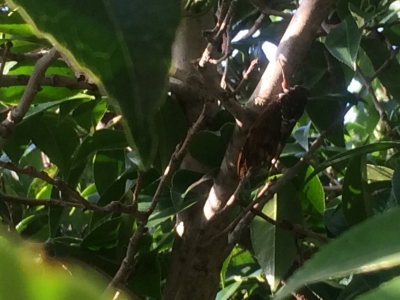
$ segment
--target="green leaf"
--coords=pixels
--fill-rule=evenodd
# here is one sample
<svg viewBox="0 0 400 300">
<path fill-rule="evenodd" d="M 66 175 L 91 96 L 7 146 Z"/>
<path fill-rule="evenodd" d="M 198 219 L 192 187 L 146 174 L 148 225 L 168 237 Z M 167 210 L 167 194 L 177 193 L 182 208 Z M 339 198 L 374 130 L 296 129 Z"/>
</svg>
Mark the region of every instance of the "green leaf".
<svg viewBox="0 0 400 300">
<path fill-rule="evenodd" d="M 294 236 L 292 232 L 280 228 L 267 222 L 260 217 L 256 216 L 251 225 L 251 238 L 256 257 L 265 274 L 272 291 L 275 291 L 282 280 L 293 263 L 296 255 L 296 249 Z M 303 222 L 303 218 L 301 206 L 295 189 L 290 182 L 282 189 L 264 207 L 262 211 L 264 214 L 277 221 L 287 220 L 293 223 L 300 224 Z"/>
<path fill-rule="evenodd" d="M 300 198 L 302 203 L 304 203 L 303 199 L 307 199 L 307 202 L 311 203 L 316 210 L 318 212 L 323 215 L 325 208 L 325 195 L 323 187 L 319 177 L 314 177 L 304 185 L 299 193 Z M 305 174 L 303 178 L 304 182 L 308 177 L 309 175 L 313 173 L 314 169 L 311 165 L 307 169 Z"/>
<path fill-rule="evenodd" d="M 369 164 L 367 164 L 367 177 L 369 182 L 382 181 L 391 180 L 393 176 L 394 172 L 393 169 L 387 168 L 387 167 Z"/>
<path fill-rule="evenodd" d="M 106 150 L 110 150 L 121 149 L 127 147 L 127 143 L 126 138 L 123 132 L 118 130 L 103 129 L 103 130 L 96 131 L 93 135 L 85 138 L 79 147 L 74 157 L 73 162 L 73 166 L 77 166 L 81 161 L 85 159 L 90 155 L 98 151 Z"/>
<path fill-rule="evenodd" d="M 362 29 L 358 27 L 354 19 L 351 15 L 348 15 L 342 22 L 331 30 L 327 36 L 325 41 L 325 45 L 329 51 L 334 57 L 348 66 L 354 71 L 356 66 L 355 64 L 360 43 L 362 34 Z"/>
<path fill-rule="evenodd" d="M 172 97 L 167 97 L 166 101 L 160 109 L 159 115 L 159 122 L 157 130 L 159 136 L 158 155 L 163 169 L 167 166 L 171 157 L 177 146 L 185 137 L 188 128 L 186 120 L 181 108 L 175 99 L 170 98 Z"/>
<path fill-rule="evenodd" d="M 223 125 L 220 131 L 215 132 L 207 131 L 202 131 L 195 134 L 190 144 L 188 149 L 191 155 L 197 160 L 201 163 L 211 168 L 215 168 L 219 167 L 225 154 L 226 149 L 233 131 L 234 126 L 230 123 Z"/>
<path fill-rule="evenodd" d="M 373 215 L 372 205 L 367 188 L 366 160 L 365 155 L 360 155 L 351 159 L 347 168 L 343 183 L 343 190 L 342 199 L 343 211 L 348 225 L 353 226 L 365 220 Z"/>
<path fill-rule="evenodd" d="M 231 299 L 230 297 L 238 290 L 242 283 L 242 281 L 237 281 L 233 283 L 224 288 L 220 291 L 218 293 L 216 297 L 216 300 L 226 300 Z"/>
<path fill-rule="evenodd" d="M 38 0 L 34 3 L 29 0 L 14 0 L 13 4 L 21 6 L 19 11 L 25 20 L 36 28 L 39 35 L 47 38 L 53 43 L 63 48 L 72 64 L 90 74 L 96 83 L 103 86 L 108 93 L 115 101 L 125 121 L 128 140 L 137 152 L 141 161 L 141 168 L 148 169 L 154 159 L 158 139 L 155 132 L 155 120 L 157 109 L 165 97 L 172 44 L 175 37 L 175 31 L 180 21 L 181 1 L 177 0 L 165 1 L 147 1 L 144 6 L 143 1 L 135 0 L 126 2 L 122 1 L 107 1 L 99 2 L 95 0 L 85 1 Z M 96 28 L 93 30 L 82 30 L 82 28 Z"/>
<path fill-rule="evenodd" d="M 377 270 L 392 267 L 400 264 L 400 241 L 398 238 L 398 229 L 400 217 L 400 208 L 396 208 L 376 216 L 364 222 L 353 227 L 316 253 L 313 258 L 307 261 L 286 283 L 287 283 L 277 294 L 275 300 L 283 299 L 293 291 L 303 285 L 327 279 L 333 277 L 340 277 L 350 273 L 359 273 Z"/>
<path fill-rule="evenodd" d="M 34 104 L 44 103 L 61 100 L 77 95 L 79 91 L 69 89 L 64 87 L 60 87 L 42 86 L 40 91 L 36 94 L 34 100 Z M 26 88 L 22 86 L 12 86 L 5 89 L 5 88 L 0 89 L 0 96 L 2 101 L 8 104 L 17 105 L 22 95 Z M 56 74 L 71 77 L 75 77 L 72 71 L 62 60 L 57 60 L 46 70 L 46 75 L 51 75 Z M 8 75 L 31 75 L 33 71 L 34 66 L 34 62 L 25 61 L 19 62 L 9 70 Z"/>
<path fill-rule="evenodd" d="M 127 285 L 129 289 L 133 291 L 137 294 L 148 296 L 157 299 L 161 299 L 161 275 L 160 264 L 158 258 L 158 254 L 155 252 L 151 252 L 140 255 L 134 272 L 131 276 Z"/>
<path fill-rule="evenodd" d="M 379 143 L 370 144 L 346 151 L 338 154 L 328 159 L 315 168 L 314 172 L 310 175 L 308 180 L 314 176 L 328 167 L 347 160 L 357 156 L 363 154 L 369 153 L 377 151 L 382 151 L 393 148 L 400 148 L 400 142 L 377 142 Z"/>
<path fill-rule="evenodd" d="M 59 123 L 57 114 L 50 113 L 46 113 L 41 116 L 37 116 L 30 119 L 29 133 L 34 144 L 50 158 L 51 162 L 57 165 L 64 176 L 67 176 L 70 170 L 71 164 L 71 157 L 79 143 L 79 139 L 77 134 L 72 126 L 66 122 Z"/>
<path fill-rule="evenodd" d="M 321 95 L 310 98 L 307 104 L 306 108 L 308 115 L 319 131 L 323 131 L 329 129 L 327 137 L 333 144 L 339 147 L 345 147 L 344 138 L 344 126 L 342 121 L 343 117 L 344 101 L 342 101 L 345 95 L 339 94 L 329 94 L 327 95 Z"/>
<path fill-rule="evenodd" d="M 388 91 L 396 100 L 398 103 L 400 100 L 400 85 L 392 78 L 398 78 L 400 75 L 400 66 L 399 62 L 395 59 L 391 59 L 386 67 L 383 72 L 379 72 L 377 75 L 378 78 Z M 390 57 L 390 53 L 385 44 L 377 40 L 371 39 L 364 39 L 361 44 L 362 47 L 370 59 L 376 72 Z"/>
<path fill-rule="evenodd" d="M 400 277 L 396 277 L 391 280 L 383 284 L 377 288 L 360 296 L 355 299 L 360 300 L 374 300 L 379 299 L 392 300 L 396 300 L 399 298 L 400 292 Z"/>
<path fill-rule="evenodd" d="M 120 219 L 119 217 L 107 221 L 101 224 L 89 232 L 89 234 L 83 239 L 81 244 L 81 248 L 85 248 L 93 250 L 98 250 L 102 248 L 108 248 L 106 249 L 112 248 L 116 246 L 119 234 L 120 223 Z"/>
<path fill-rule="evenodd" d="M 100 151 L 96 153 L 94 160 L 93 167 L 93 171 L 94 179 L 98 193 L 102 195 L 105 191 L 121 174 L 125 166 L 125 154 L 123 149 L 118 149 L 116 150 L 104 151 Z"/>
</svg>

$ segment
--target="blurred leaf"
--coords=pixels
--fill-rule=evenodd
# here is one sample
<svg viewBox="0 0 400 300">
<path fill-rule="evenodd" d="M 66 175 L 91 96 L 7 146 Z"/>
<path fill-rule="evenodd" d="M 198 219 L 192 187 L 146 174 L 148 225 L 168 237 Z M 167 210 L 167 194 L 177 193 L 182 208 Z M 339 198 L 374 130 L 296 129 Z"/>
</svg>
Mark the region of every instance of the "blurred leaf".
<svg viewBox="0 0 400 300">
<path fill-rule="evenodd" d="M 91 132 L 95 131 L 95 128 L 97 124 L 103 116 L 107 108 L 107 104 L 105 100 L 101 99 L 102 100 L 97 100 L 85 102 L 81 104 L 73 110 L 72 116 L 75 121 L 83 128 L 87 131 Z"/>
<path fill-rule="evenodd" d="M 34 3 L 28 0 L 14 0 L 13 4 L 21 6 L 19 11 L 26 21 L 35 26 L 38 34 L 47 38 L 53 43 L 62 46 L 70 61 L 79 68 L 91 73 L 91 77 L 98 83 L 103 85 L 111 97 L 115 99 L 124 118 L 127 130 L 127 136 L 131 146 L 136 150 L 141 158 L 141 167 L 146 169 L 150 166 L 155 155 L 157 142 L 157 137 L 155 133 L 155 123 L 156 111 L 165 96 L 169 63 L 171 56 L 171 47 L 180 18 L 181 2 L 177 0 L 160 2 L 156 1 L 148 2 L 144 6 L 141 1 L 125 2 L 115 1 L 99 3 L 95 0 L 66 2 L 61 0 L 50 1 L 40 0 Z M 81 28 L 96 28 L 96 31 L 82 31 Z M 62 15 L 53 13 L 63 11 Z"/>
<path fill-rule="evenodd" d="M 319 281 L 333 277 L 339 277 L 351 273 L 359 273 L 377 270 L 390 267 L 395 266 L 400 264 L 400 242 L 398 238 L 398 228 L 400 217 L 400 208 L 396 208 L 368 220 L 355 226 L 330 243 L 313 256 L 314 257 L 306 262 L 303 267 L 296 271 L 292 277 L 287 280 L 286 285 L 279 291 L 274 299 L 282 299 L 293 291 L 305 284 Z M 331 262 L 333 257 L 335 263 Z"/>
<path fill-rule="evenodd" d="M 337 59 L 342 62 L 348 66 L 355 71 L 355 64 L 360 43 L 362 34 L 362 29 L 358 27 L 352 15 L 348 15 L 341 23 L 333 28 L 326 37 L 325 44 L 330 53 Z"/>
<path fill-rule="evenodd" d="M 398 298 L 400 294 L 400 277 L 396 277 L 391 280 L 383 284 L 377 288 L 360 296 L 355 299 L 360 300 L 373 300 L 377 299 L 394 300 L 398 299 Z"/>
<path fill-rule="evenodd" d="M 237 281 L 233 283 L 224 288 L 220 291 L 218 293 L 216 297 L 216 300 L 227 300 L 231 299 L 231 296 L 238 290 L 242 283 L 242 281 Z"/>
<path fill-rule="evenodd" d="M 256 257 L 265 274 L 272 291 L 275 291 L 293 263 L 296 255 L 296 248 L 294 236 L 292 232 L 282 229 L 275 225 L 269 223 L 256 215 L 251 225 L 251 238 Z M 262 212 L 269 217 L 278 221 L 287 220 L 293 223 L 299 224 L 303 224 L 303 218 L 301 206 L 295 189 L 290 182 L 285 187 L 278 192 L 264 207 Z"/>
<path fill-rule="evenodd" d="M 302 126 L 296 129 L 293 135 L 297 142 L 307 151 L 308 151 L 308 136 L 311 124 L 311 122 L 309 122 L 306 126 Z"/>
<path fill-rule="evenodd" d="M 382 166 L 367 164 L 367 177 L 369 182 L 379 181 L 390 180 L 392 179 L 394 171 L 392 169 Z"/>
</svg>

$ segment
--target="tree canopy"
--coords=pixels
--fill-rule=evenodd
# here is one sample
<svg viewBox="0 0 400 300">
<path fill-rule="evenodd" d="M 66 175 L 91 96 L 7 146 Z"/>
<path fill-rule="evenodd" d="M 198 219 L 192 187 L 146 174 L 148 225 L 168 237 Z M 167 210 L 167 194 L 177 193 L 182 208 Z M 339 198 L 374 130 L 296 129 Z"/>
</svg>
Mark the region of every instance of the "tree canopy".
<svg viewBox="0 0 400 300">
<path fill-rule="evenodd" d="M 0 11 L 0 168 L 0 217 L 3 224 L 0 239 L 0 299 L 159 299 L 397 299 L 400 294 L 400 242 L 398 237 L 400 193 L 400 83 L 400 1 L 392 0 L 227 0 L 111 1 L 14 0 L 1 2 Z"/>
</svg>

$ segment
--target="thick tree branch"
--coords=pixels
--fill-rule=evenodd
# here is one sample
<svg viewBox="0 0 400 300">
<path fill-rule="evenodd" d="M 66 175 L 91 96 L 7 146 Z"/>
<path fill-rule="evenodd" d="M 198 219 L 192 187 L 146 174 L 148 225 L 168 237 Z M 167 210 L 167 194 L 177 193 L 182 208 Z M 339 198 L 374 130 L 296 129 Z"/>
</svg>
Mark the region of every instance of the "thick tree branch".
<svg viewBox="0 0 400 300">
<path fill-rule="evenodd" d="M 276 61 L 272 61 L 268 66 L 247 105 L 248 107 L 259 111 L 258 105 L 262 105 L 267 101 L 274 100 L 282 91 L 282 80 L 283 82 L 282 67 L 286 78 L 291 78 L 304 57 L 316 34 L 334 1 L 332 0 L 323 1 L 311 0 L 304 0 L 293 17 L 278 47 L 277 52 Z M 238 180 L 236 173 L 237 158 L 247 136 L 248 128 L 250 124 L 240 124 L 241 126 L 236 127 L 221 166 L 220 172 L 215 181 L 212 189 L 204 207 L 204 212 L 206 219 L 211 219 L 216 212 L 222 209 L 237 186 Z"/>
<path fill-rule="evenodd" d="M 267 101 L 275 99 L 282 91 L 283 73 L 287 79 L 291 79 L 307 52 L 309 47 L 314 39 L 316 34 L 334 1 L 328 0 L 322 2 L 317 0 L 306 0 L 301 2 L 300 6 L 294 15 L 284 35 L 281 40 L 276 53 L 276 57 L 275 61 L 271 61 L 264 73 L 257 87 L 249 100 L 248 106 L 253 109 L 257 109 L 257 105 L 262 105 Z"/>
<path fill-rule="evenodd" d="M 281 177 L 273 184 L 266 189 L 265 195 L 261 194 L 254 200 L 252 204 L 248 206 L 244 212 L 237 217 L 241 219 L 240 221 L 236 220 L 233 222 L 237 224 L 229 237 L 229 244 L 232 246 L 236 244 L 242 232 L 250 223 L 254 216 L 251 212 L 252 209 L 260 209 L 279 191 L 289 182 L 307 165 L 307 161 L 311 159 L 313 155 L 323 142 L 327 133 L 325 130 L 311 146 L 309 150 L 298 163 L 291 168 L 287 169 Z"/>
<path fill-rule="evenodd" d="M 59 53 L 54 47 L 47 54 L 38 60 L 33 70 L 32 75 L 24 92 L 17 106 L 11 110 L 8 114 L 7 118 L 0 125 L 0 150 L 4 147 L 5 143 L 8 138 L 13 132 L 16 125 L 21 122 L 23 118 L 27 112 L 34 99 L 36 95 L 40 90 L 40 82 L 44 76 L 47 69 L 56 59 L 60 57 Z"/>
</svg>

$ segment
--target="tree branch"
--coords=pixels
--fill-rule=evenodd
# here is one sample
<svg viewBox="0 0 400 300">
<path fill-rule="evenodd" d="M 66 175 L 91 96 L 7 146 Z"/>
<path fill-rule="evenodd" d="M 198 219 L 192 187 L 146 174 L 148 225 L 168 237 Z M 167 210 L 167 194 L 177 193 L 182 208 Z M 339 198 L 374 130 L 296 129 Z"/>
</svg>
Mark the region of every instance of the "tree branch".
<svg viewBox="0 0 400 300">
<path fill-rule="evenodd" d="M 40 82 L 44 76 L 47 69 L 56 59 L 60 57 L 59 53 L 54 47 L 48 53 L 38 60 L 34 68 L 32 75 L 24 92 L 17 106 L 11 110 L 8 114 L 6 119 L 0 125 L 0 150 L 4 147 L 5 143 L 14 130 L 16 125 L 21 122 L 23 118 L 27 112 L 34 99 L 36 95 L 40 90 Z"/>
<path fill-rule="evenodd" d="M 274 100 L 282 91 L 282 66 L 286 78 L 291 78 L 308 50 L 323 20 L 328 13 L 330 8 L 334 1 L 332 0 L 321 1 L 311 0 L 304 0 L 293 17 L 281 41 L 277 50 L 277 58 L 281 63 L 277 61 L 272 61 L 268 66 L 247 105 L 251 109 L 260 112 L 258 105 L 264 104 L 266 100 Z M 238 124 L 235 129 L 228 147 L 218 175 L 211 190 L 203 209 L 206 219 L 211 219 L 215 213 L 222 209 L 236 188 L 239 179 L 236 172 L 237 159 L 246 139 L 250 124 Z"/>
<path fill-rule="evenodd" d="M 76 89 L 85 89 L 93 91 L 98 91 L 98 87 L 94 84 L 89 83 L 84 81 L 79 81 L 77 78 L 59 75 L 51 75 L 49 76 L 45 76 L 39 81 L 39 85 L 42 86 L 63 87 L 67 88 L 71 90 Z M 31 76 L 29 75 L 3 75 L 3 76 L 0 82 L 0 87 L 25 86 L 30 82 Z"/>
</svg>

